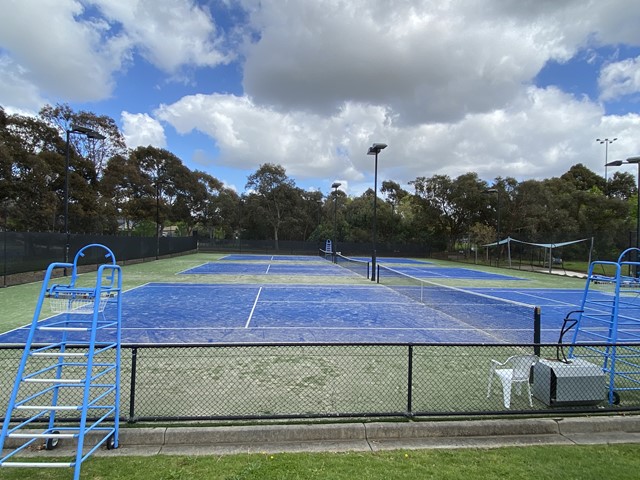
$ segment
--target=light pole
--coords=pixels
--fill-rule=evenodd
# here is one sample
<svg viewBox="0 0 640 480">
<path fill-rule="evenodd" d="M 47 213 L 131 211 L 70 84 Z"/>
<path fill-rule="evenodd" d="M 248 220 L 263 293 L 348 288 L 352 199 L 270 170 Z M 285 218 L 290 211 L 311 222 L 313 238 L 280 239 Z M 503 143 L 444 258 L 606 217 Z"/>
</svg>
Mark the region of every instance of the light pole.
<svg viewBox="0 0 640 480">
<path fill-rule="evenodd" d="M 380 143 L 374 143 L 368 150 L 367 155 L 375 155 L 374 178 L 374 201 L 372 229 L 372 245 L 373 247 L 372 252 L 371 275 L 371 280 L 376 282 L 376 242 L 377 202 L 377 177 L 378 155 L 380 151 L 386 148 L 388 144 Z"/>
<path fill-rule="evenodd" d="M 330 187 L 334 189 L 333 193 L 334 199 L 334 231 L 332 245 L 332 255 L 334 263 L 336 262 L 337 242 L 337 193 L 338 189 L 342 184 L 339 182 L 334 182 Z"/>
<path fill-rule="evenodd" d="M 608 161 L 608 146 L 617 140 L 618 139 L 617 137 L 612 139 L 607 138 L 601 139 L 597 139 L 595 140 L 601 144 L 605 144 L 605 194 L 608 194 L 608 177 L 607 173 Z"/>
<path fill-rule="evenodd" d="M 637 182 L 638 186 L 637 199 L 637 215 L 636 219 L 637 223 L 636 228 L 636 238 L 635 247 L 640 250 L 640 156 L 635 156 L 633 157 L 629 157 L 625 160 L 618 160 L 607 163 L 607 166 L 620 166 L 624 164 L 636 164 L 638 169 L 638 177 Z M 636 250 L 635 254 L 636 262 L 640 262 L 640 252 Z M 636 265 L 635 275 L 638 277 L 640 276 L 640 269 L 638 265 Z"/>
<path fill-rule="evenodd" d="M 318 207 L 317 214 L 317 227 L 321 226 L 320 225 L 321 219 L 321 209 L 323 201 L 321 200 L 317 200 L 316 202 Z"/>
<path fill-rule="evenodd" d="M 496 260 L 496 266 L 499 267 L 500 247 L 500 196 L 498 188 L 491 188 L 484 191 L 485 194 L 496 194 L 497 200 L 497 226 L 496 235 L 497 233 L 496 242 L 496 253 L 497 251 Z"/>
<path fill-rule="evenodd" d="M 157 178 L 155 183 L 156 205 L 156 223 L 155 227 L 156 235 L 156 260 L 158 260 L 160 255 L 159 256 L 160 250 L 160 234 L 159 225 L 160 227 L 159 218 L 159 181 Z"/>
<path fill-rule="evenodd" d="M 70 236 L 68 216 L 69 198 L 69 179 L 70 157 L 70 134 L 76 134 L 85 135 L 86 137 L 94 139 L 105 139 L 105 137 L 96 131 L 87 127 L 71 124 L 70 128 L 66 130 L 65 170 L 64 203 L 64 227 L 66 238 L 64 257 L 64 262 L 69 263 Z"/>
</svg>

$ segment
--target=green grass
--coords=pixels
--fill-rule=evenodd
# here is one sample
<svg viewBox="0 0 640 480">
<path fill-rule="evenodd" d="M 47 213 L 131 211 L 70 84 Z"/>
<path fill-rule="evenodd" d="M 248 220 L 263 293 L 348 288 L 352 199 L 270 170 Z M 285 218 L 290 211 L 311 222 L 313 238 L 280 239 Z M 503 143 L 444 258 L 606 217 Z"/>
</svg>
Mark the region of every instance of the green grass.
<svg viewBox="0 0 640 480">
<path fill-rule="evenodd" d="M 97 480 L 135 479 L 140 480 L 174 480 L 185 479 L 214 480 L 317 479 L 348 480 L 358 479 L 377 480 L 428 479 L 449 480 L 492 480 L 499 479 L 518 480 L 533 479 L 566 480 L 637 479 L 640 468 L 640 445 L 559 446 L 513 447 L 491 449 L 421 450 L 403 450 L 372 453 L 301 453 L 213 456 L 93 457 L 82 466 L 82 478 Z M 20 480 L 69 479 L 69 469 L 2 469 L 2 479 Z"/>
</svg>

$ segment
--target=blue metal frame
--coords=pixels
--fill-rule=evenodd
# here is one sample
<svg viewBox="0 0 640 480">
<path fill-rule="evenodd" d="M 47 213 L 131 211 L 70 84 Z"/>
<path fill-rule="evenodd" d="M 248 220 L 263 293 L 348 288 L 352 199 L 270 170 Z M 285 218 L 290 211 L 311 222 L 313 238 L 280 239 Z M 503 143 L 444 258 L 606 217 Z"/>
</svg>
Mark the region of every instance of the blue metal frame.
<svg viewBox="0 0 640 480">
<path fill-rule="evenodd" d="M 623 260 L 633 252 L 640 252 L 638 248 L 629 248 L 621 253 L 617 262 L 603 261 L 595 261 L 590 264 L 586 283 L 569 354 L 569 359 L 580 356 L 591 359 L 601 358 L 603 371 L 607 376 L 608 400 L 611 405 L 619 400 L 618 392 L 623 391 L 640 390 L 640 351 L 636 348 L 619 344 L 626 342 L 638 342 L 640 338 L 640 303 L 628 300 L 640 297 L 640 278 L 622 274 L 625 266 L 637 272 L 638 262 L 627 261 Z M 608 298 L 593 295 L 593 285 L 604 284 L 613 287 L 612 295 Z M 610 267 L 615 271 L 613 277 L 593 273 L 597 267 Z M 616 376 L 638 386 L 625 387 L 615 384 Z M 577 355 L 574 349 L 578 346 L 586 350 L 589 355 Z M 635 333 L 626 327 L 633 327 L 639 331 Z M 632 318 L 627 312 L 637 313 Z M 630 366 L 631 370 L 621 370 Z M 588 343 L 601 345 L 594 346 Z"/>
<path fill-rule="evenodd" d="M 73 263 L 51 263 L 47 269 L 25 346 L 9 401 L 0 437 L 0 452 L 9 437 L 28 440 L 0 460 L 0 467 L 55 467 L 66 466 L 74 468 L 74 479 L 79 479 L 81 463 L 105 443 L 108 448 L 118 448 L 120 408 L 120 375 L 122 295 L 122 274 L 112 251 L 103 245 L 91 244 L 82 248 L 76 255 Z M 39 440 L 48 441 L 63 439 L 77 439 L 75 461 L 56 463 L 8 461 L 14 460 L 14 456 Z M 108 262 L 98 267 L 95 284 L 90 287 L 78 286 L 78 261 L 92 248 L 104 249 Z M 38 322 L 45 301 L 55 302 L 59 311 L 64 311 L 63 320 L 45 324 Z M 83 388 L 82 405 L 59 405 L 59 393 L 64 388 Z M 61 427 L 56 425 L 56 412 L 65 410 L 80 411 L 80 423 L 78 427 Z M 37 356 L 54 358 L 56 363 L 25 375 L 29 359 Z M 38 331 L 60 332 L 60 340 L 43 346 L 33 347 Z M 38 413 L 12 427 L 10 423 L 13 411 L 20 408 L 34 410 Z M 50 384 L 38 392 L 19 399 L 21 385 L 30 382 Z M 102 432 L 102 436 L 96 445 L 83 455 L 85 434 L 91 431 Z M 68 284 L 51 284 L 55 270 L 71 268 L 71 276 Z M 86 373 L 83 379 L 63 379 L 63 372 L 66 367 L 84 368 Z M 47 421 L 47 428 L 40 433 L 20 432 L 26 426 L 34 427 L 36 422 Z M 114 361 L 94 361 L 95 356 L 115 349 Z M 115 319 L 107 319 L 104 312 L 107 303 L 116 303 Z M 51 392 L 50 405 L 38 405 L 31 402 Z M 81 353 L 66 351 L 69 345 L 87 349 Z M 105 383 L 103 377 L 110 373 L 114 373 L 114 383 Z M 115 338 L 106 339 L 107 329 L 115 332 Z M 89 411 L 98 415 L 97 419 L 88 420 Z M 55 371 L 53 378 L 40 377 Z"/>
</svg>

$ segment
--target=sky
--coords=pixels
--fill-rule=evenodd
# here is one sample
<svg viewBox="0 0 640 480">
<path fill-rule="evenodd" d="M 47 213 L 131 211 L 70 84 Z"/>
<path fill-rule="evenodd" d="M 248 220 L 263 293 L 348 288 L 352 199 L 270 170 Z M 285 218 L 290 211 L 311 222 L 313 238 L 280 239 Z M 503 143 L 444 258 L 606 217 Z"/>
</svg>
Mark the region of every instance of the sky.
<svg viewBox="0 0 640 480">
<path fill-rule="evenodd" d="M 120 127 L 130 148 L 151 145 L 171 151 L 190 169 L 207 172 L 242 194 L 248 177 L 264 163 L 280 164 L 300 188 L 328 193 L 336 180 L 348 195 L 360 195 L 374 184 L 374 157 L 366 154 L 373 142 L 389 144 L 378 156 L 378 189 L 383 180 L 393 180 L 411 191 L 410 180 L 437 175 L 457 176 L 473 171 L 490 184 L 497 176 L 539 180 L 561 175 L 578 162 L 605 177 L 605 162 L 640 155 L 640 2 L 633 0 L 0 0 L 0 104 L 7 112 L 33 116 L 46 104 L 67 103 L 74 108 L 112 117 Z M 624 165 L 619 169 L 635 174 L 635 165 Z"/>
</svg>

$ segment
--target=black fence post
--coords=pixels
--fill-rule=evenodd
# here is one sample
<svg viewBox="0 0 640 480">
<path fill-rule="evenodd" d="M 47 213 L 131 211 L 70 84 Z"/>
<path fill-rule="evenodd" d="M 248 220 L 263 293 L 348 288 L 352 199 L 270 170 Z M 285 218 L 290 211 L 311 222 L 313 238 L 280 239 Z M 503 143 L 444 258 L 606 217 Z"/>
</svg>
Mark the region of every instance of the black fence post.
<svg viewBox="0 0 640 480">
<path fill-rule="evenodd" d="M 137 347 L 133 347 L 131 355 L 131 369 L 130 390 L 129 413 L 129 417 L 128 422 L 133 424 L 135 413 L 135 392 L 136 384 L 137 362 Z"/>
<path fill-rule="evenodd" d="M 412 388 L 413 366 L 413 346 L 409 344 L 408 349 L 408 367 L 407 390 L 407 413 L 410 417 L 412 414 Z"/>
</svg>

